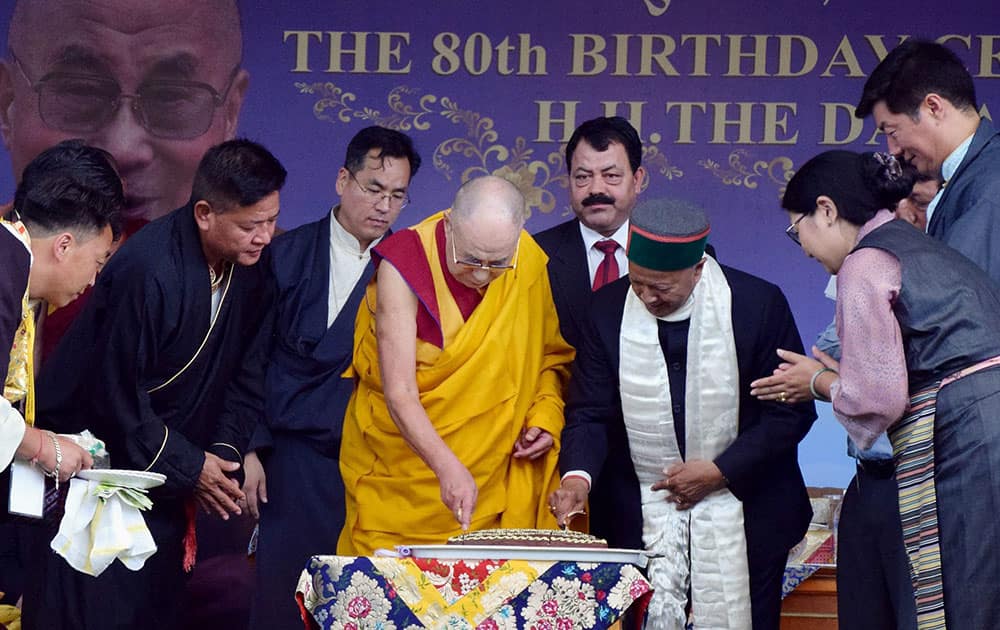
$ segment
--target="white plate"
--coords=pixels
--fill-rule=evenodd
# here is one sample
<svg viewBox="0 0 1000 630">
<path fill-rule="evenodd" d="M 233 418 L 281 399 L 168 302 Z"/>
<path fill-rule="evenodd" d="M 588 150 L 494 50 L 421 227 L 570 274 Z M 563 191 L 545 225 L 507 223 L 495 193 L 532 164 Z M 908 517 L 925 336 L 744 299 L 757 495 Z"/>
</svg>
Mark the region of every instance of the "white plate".
<svg viewBox="0 0 1000 630">
<path fill-rule="evenodd" d="M 82 479 L 106 483 L 119 486 L 144 489 L 152 488 L 163 485 L 167 476 L 159 473 L 144 471 L 107 469 L 89 469 L 78 472 L 77 477 Z"/>
<path fill-rule="evenodd" d="M 467 559 L 473 560 L 492 559 L 549 560 L 600 563 L 625 563 L 637 565 L 641 568 L 647 565 L 650 555 L 642 550 L 602 548 L 517 546 L 495 545 L 413 545 L 407 547 L 412 558 Z"/>
</svg>

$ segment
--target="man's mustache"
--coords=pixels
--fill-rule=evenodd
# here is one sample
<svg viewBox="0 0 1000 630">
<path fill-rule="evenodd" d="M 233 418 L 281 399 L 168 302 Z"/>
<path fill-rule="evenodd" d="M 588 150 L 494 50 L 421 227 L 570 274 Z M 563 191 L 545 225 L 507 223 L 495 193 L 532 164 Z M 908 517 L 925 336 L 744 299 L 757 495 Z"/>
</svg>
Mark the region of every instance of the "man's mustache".
<svg viewBox="0 0 1000 630">
<path fill-rule="evenodd" d="M 598 193 L 589 196 L 582 201 L 582 206 L 587 207 L 598 204 L 607 205 L 611 205 L 615 203 L 615 199 L 609 195 Z"/>
</svg>

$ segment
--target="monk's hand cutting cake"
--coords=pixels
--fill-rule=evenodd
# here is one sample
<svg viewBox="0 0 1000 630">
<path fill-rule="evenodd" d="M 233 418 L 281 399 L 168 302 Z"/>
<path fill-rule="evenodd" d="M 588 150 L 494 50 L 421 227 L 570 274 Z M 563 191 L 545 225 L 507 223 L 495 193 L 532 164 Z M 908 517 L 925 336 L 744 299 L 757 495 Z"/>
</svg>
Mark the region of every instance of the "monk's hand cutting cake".
<svg viewBox="0 0 1000 630">
<path fill-rule="evenodd" d="M 449 457 L 444 457 L 441 466 L 432 466 L 439 480 L 441 500 L 449 509 L 463 530 L 468 530 L 478 497 L 478 488 L 474 479 L 468 470 L 453 454 L 449 452 Z"/>
</svg>

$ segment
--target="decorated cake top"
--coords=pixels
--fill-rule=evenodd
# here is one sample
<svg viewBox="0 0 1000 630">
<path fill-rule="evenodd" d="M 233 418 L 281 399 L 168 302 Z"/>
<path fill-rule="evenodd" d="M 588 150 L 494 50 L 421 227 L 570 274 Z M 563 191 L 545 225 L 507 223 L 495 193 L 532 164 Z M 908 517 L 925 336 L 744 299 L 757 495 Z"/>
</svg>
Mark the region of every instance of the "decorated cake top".
<svg viewBox="0 0 1000 630">
<path fill-rule="evenodd" d="M 603 548 L 608 546 L 606 540 L 600 539 L 591 535 L 571 530 L 517 529 L 486 529 L 465 533 L 448 539 L 448 545 L 480 545 L 525 546 L 574 547 Z"/>
</svg>

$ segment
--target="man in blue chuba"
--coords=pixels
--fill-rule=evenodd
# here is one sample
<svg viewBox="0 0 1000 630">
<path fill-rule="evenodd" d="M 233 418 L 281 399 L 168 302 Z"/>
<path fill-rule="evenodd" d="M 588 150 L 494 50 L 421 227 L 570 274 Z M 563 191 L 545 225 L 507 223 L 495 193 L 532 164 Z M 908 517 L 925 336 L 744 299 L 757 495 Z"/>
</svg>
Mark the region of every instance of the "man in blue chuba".
<svg viewBox="0 0 1000 630">
<path fill-rule="evenodd" d="M 311 555 L 334 552 L 344 520 L 344 489 L 338 461 L 344 413 L 355 382 L 342 376 L 351 363 L 356 315 L 373 272 L 370 250 L 384 237 L 409 200 L 408 187 L 421 162 L 409 136 L 396 131 L 374 126 L 360 130 L 351 140 L 335 184 L 341 201 L 316 222 L 309 223 L 280 236 L 273 245 L 273 272 L 277 282 L 274 336 L 266 378 L 266 420 L 256 428 L 246 460 L 246 493 L 250 511 L 259 518 L 256 560 L 256 594 L 252 609 L 250 628 L 261 629 L 295 627 L 301 624 L 294 596 L 297 578 Z"/>
</svg>

